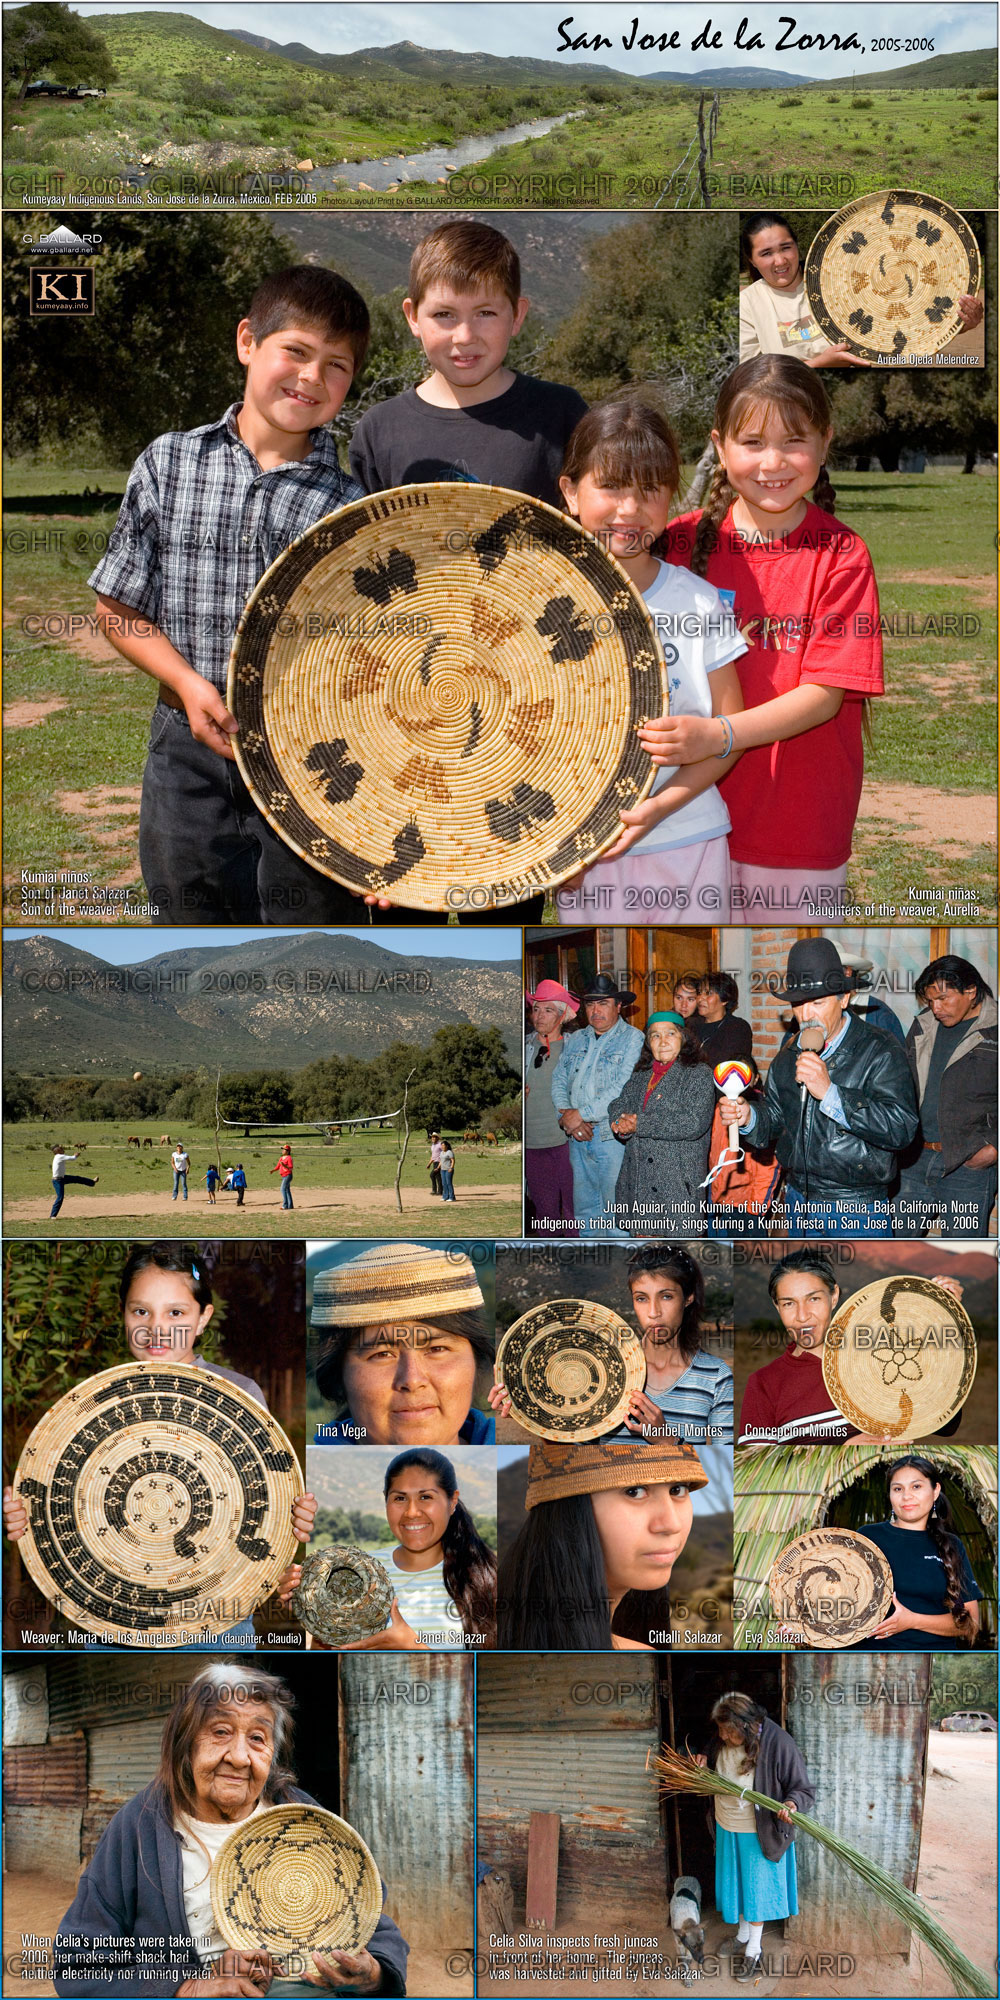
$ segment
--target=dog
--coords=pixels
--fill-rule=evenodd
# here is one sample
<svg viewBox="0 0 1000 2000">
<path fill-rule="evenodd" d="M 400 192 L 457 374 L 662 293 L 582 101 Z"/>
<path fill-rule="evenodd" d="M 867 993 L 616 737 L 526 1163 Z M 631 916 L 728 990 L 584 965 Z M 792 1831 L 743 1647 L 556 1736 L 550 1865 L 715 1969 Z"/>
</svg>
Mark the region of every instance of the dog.
<svg viewBox="0 0 1000 2000">
<path fill-rule="evenodd" d="M 678 1963 L 684 1977 L 699 1975 L 691 1970 L 704 1964 L 704 1930 L 701 1923 L 702 1892 L 698 1880 L 690 1876 L 680 1876 L 675 1880 L 670 1901 L 670 1921 L 677 1947 Z"/>
</svg>

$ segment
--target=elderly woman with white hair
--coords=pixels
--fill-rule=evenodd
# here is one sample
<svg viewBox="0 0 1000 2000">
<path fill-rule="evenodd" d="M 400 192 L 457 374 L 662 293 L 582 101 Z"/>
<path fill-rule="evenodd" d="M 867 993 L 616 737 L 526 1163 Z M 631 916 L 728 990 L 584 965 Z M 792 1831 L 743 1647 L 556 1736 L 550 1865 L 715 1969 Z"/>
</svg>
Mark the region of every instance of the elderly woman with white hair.
<svg viewBox="0 0 1000 2000">
<path fill-rule="evenodd" d="M 384 1907 L 367 1949 L 308 1955 L 296 1981 L 264 1951 L 247 1954 L 230 1950 L 217 1928 L 210 1893 L 212 1862 L 234 1826 L 280 1803 L 317 1804 L 295 1784 L 287 1763 L 292 1731 L 292 1697 L 281 1679 L 230 1659 L 206 1666 L 183 1690 L 165 1722 L 157 1778 L 119 1810 L 104 1832 L 54 1940 L 54 1986 L 59 1996 L 228 1996 L 246 2000 L 301 1991 L 301 1980 L 321 1993 L 404 1996 L 408 1946 Z"/>
<path fill-rule="evenodd" d="M 534 1212 L 532 1232 L 576 1236 L 570 1142 L 552 1100 L 552 1079 L 563 1048 L 564 1028 L 579 1012 L 580 1000 L 554 979 L 543 979 L 535 991 L 526 995 L 532 1021 L 525 1047 L 524 1136 L 525 1177 L 528 1199 Z"/>
</svg>

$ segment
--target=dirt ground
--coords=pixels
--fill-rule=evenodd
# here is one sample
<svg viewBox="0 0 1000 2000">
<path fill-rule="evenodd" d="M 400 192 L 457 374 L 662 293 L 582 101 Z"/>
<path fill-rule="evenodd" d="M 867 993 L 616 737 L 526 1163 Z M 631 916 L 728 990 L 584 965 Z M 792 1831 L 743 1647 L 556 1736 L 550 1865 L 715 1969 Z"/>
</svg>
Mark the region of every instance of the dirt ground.
<svg viewBox="0 0 1000 2000">
<path fill-rule="evenodd" d="M 56 1990 L 50 1981 L 15 1977 L 9 1967 L 19 1957 L 21 1935 L 30 1932 L 47 1938 L 52 1936 L 72 1899 L 74 1885 L 62 1880 L 14 1872 L 4 1874 L 3 1921 L 3 1947 L 5 1971 L 2 1994 L 14 2000 L 17 1995 L 54 1996 Z M 472 1975 L 451 1979 L 442 1966 L 440 1949 L 411 1949 L 407 1977 L 408 1993 L 416 2000 L 452 2000 L 452 1996 L 472 1995 Z M 303 1985 L 303 1996 L 313 1990 Z"/>
<path fill-rule="evenodd" d="M 237 1210 L 229 1198 L 212 1208 L 204 1194 L 174 1203 L 170 1194 L 84 1195 L 70 1188 L 61 1213 L 66 1219 L 103 1218 L 146 1219 L 173 1214 L 177 1218 L 197 1215 L 215 1228 L 222 1227 L 229 1213 L 283 1213 L 272 1191 L 248 1191 L 243 1211 Z M 332 1188 L 307 1189 L 295 1186 L 295 1211 L 336 1210 L 344 1220 L 369 1220 L 388 1205 L 394 1205 L 394 1196 L 386 1187 L 340 1189 Z M 520 1182 L 517 1178 L 510 1183 L 466 1184 L 452 1206 L 520 1198 Z M 48 1220 L 52 1196 L 7 1202 L 3 1212 L 7 1223 Z M 406 1188 L 403 1195 L 404 1211 L 438 1208 L 442 1205 L 428 1188 Z"/>
<path fill-rule="evenodd" d="M 930 1731 L 927 1781 L 916 1891 L 967 1956 L 992 1979 L 995 1965 L 997 1901 L 995 1884 L 997 1737 L 984 1735 L 966 1736 Z M 949 2000 L 955 1991 L 935 1956 L 919 1940 L 912 1944 L 908 1964 L 898 1957 L 878 1958 L 872 1950 L 872 1933 L 877 1930 L 878 1904 L 872 1899 L 870 1926 L 861 1937 L 837 1936 L 830 1950 L 854 1958 L 854 1970 L 817 1975 L 801 1969 L 802 1949 L 781 1939 L 781 1924 L 765 1926 L 762 1946 L 776 1968 L 771 1975 L 740 1986 L 726 1975 L 692 1981 L 686 1990 L 723 2000 L 739 1995 L 781 1996 L 781 2000 L 830 2000 L 830 1996 L 869 1996 L 869 2000 Z M 637 2000 L 678 1993 L 679 1978 L 595 1983 L 494 1981 L 480 1977 L 479 1995 L 530 1994 L 537 2000 L 590 1993 L 612 1996 L 631 1994 Z M 712 1911 L 705 1917 L 706 1955 L 713 1953 L 731 1929 Z M 676 1957 L 672 1931 L 650 1925 L 647 1935 L 657 1934 L 659 1956 L 669 1961 Z M 782 1959 L 789 1967 L 785 1977 L 779 1967 Z"/>
<path fill-rule="evenodd" d="M 858 835 L 889 825 L 893 829 L 893 840 L 924 855 L 936 852 L 942 861 L 958 857 L 982 846 L 995 819 L 996 801 L 992 795 L 954 794 L 919 785 L 882 785 L 866 781 L 858 821 Z"/>
</svg>

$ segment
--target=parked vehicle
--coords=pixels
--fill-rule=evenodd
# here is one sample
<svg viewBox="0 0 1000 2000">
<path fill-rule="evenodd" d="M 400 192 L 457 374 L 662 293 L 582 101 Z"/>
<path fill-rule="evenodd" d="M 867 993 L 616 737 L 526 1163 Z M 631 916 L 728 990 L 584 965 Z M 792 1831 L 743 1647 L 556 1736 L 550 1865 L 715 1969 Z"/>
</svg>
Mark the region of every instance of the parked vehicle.
<svg viewBox="0 0 1000 2000">
<path fill-rule="evenodd" d="M 998 1724 L 996 1719 L 983 1711 L 966 1711 L 956 1713 L 943 1719 L 939 1727 L 944 1731 L 971 1733 L 975 1732 L 998 1733 Z"/>
</svg>

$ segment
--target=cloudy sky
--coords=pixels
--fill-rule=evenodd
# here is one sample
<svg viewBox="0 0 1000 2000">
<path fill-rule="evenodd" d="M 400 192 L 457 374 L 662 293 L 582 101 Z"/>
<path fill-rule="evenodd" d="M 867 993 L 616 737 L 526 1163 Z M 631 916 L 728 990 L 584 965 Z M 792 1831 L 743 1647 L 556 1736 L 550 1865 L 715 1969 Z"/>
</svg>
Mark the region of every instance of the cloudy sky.
<svg viewBox="0 0 1000 2000">
<path fill-rule="evenodd" d="M 904 39 L 909 30 L 932 41 L 935 55 L 992 46 L 996 39 L 996 9 L 989 4 L 922 6 L 912 11 L 898 4 L 824 4 L 824 0 L 808 0 L 791 10 L 787 0 L 771 5 L 676 4 L 643 6 L 640 0 L 624 0 L 624 4 L 539 4 L 539 0 L 495 1 L 477 5 L 455 0 L 427 6 L 419 0 L 383 0 L 371 5 L 327 5 L 321 0 L 223 0 L 217 5 L 194 0 L 178 10 L 221 29 L 245 29 L 283 44 L 298 41 L 320 52 L 341 53 L 408 40 L 426 48 L 562 60 L 565 64 L 598 62 L 635 75 L 665 68 L 686 73 L 706 67 L 752 64 L 810 78 L 889 69 L 924 59 L 929 51 L 891 53 L 871 47 L 879 38 Z M 620 43 L 637 15 L 640 35 L 680 34 L 677 49 L 626 52 Z M 614 43 L 612 50 L 560 51 L 559 23 L 567 20 L 567 37 L 604 35 Z M 157 11 L 157 5 L 135 7 L 132 0 L 76 0 L 80 14 Z M 734 37 L 744 16 L 765 45 L 762 51 L 737 50 Z M 841 49 L 796 49 L 793 43 L 804 36 L 841 36 Z M 690 48 L 710 20 L 712 35 L 723 35 L 719 49 Z M 843 51 L 843 42 L 853 31 L 862 52 Z M 780 26 L 778 17 L 794 12 L 795 31 Z M 788 46 L 777 51 L 777 39 L 790 34 Z"/>
</svg>

